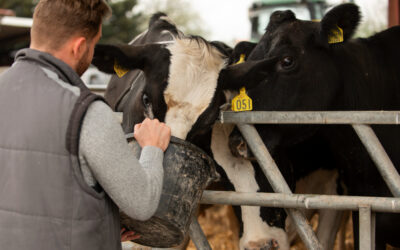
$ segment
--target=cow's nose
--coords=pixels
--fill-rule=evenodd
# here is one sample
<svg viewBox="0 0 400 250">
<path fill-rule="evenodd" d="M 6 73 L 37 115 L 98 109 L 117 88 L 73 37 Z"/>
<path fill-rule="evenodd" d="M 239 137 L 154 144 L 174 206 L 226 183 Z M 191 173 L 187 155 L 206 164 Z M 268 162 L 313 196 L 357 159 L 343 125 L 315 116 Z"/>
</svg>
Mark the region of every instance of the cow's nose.
<svg viewBox="0 0 400 250">
<path fill-rule="evenodd" d="M 272 239 L 268 244 L 261 248 L 259 249 L 262 250 L 278 250 L 279 248 L 279 244 L 277 240 Z"/>
<path fill-rule="evenodd" d="M 271 250 L 275 250 L 279 249 L 279 244 L 277 240 L 273 239 L 270 241 L 270 248 Z"/>
<path fill-rule="evenodd" d="M 276 250 L 280 249 L 279 243 L 277 240 L 273 239 L 272 239 L 268 241 L 256 242 L 251 242 L 250 246 L 244 248 L 244 250 Z"/>
<path fill-rule="evenodd" d="M 273 239 L 264 247 L 260 249 L 263 250 L 278 250 L 279 248 L 279 244 L 277 240 Z"/>
</svg>

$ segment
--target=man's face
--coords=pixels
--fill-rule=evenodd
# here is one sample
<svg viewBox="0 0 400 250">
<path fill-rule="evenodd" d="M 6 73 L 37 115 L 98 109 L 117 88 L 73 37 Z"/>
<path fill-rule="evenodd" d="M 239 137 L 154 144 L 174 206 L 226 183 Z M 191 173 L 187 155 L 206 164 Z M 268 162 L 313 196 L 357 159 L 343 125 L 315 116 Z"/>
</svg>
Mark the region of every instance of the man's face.
<svg viewBox="0 0 400 250">
<path fill-rule="evenodd" d="M 86 40 L 86 44 L 87 44 L 85 53 L 82 56 L 77 65 L 77 72 L 79 76 L 83 75 L 83 73 L 87 70 L 90 65 L 93 58 L 95 46 L 100 39 L 102 34 L 102 30 L 100 25 L 98 32 L 94 38 L 90 40 Z"/>
</svg>

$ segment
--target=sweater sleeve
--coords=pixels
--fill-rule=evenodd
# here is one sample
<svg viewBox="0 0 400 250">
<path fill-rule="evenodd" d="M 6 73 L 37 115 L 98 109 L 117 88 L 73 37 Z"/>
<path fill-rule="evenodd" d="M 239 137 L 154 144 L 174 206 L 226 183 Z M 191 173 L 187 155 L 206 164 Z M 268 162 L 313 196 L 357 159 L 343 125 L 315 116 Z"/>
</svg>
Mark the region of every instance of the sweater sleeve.
<svg viewBox="0 0 400 250">
<path fill-rule="evenodd" d="M 104 102 L 96 101 L 89 106 L 83 122 L 80 137 L 80 157 L 87 162 L 88 168 L 96 180 L 122 211 L 132 218 L 139 220 L 147 220 L 154 214 L 158 206 L 162 190 L 163 176 L 163 169 L 162 164 L 164 152 L 159 148 L 151 146 L 147 146 L 142 149 L 141 155 L 139 161 L 134 155 L 131 148 L 125 139 L 124 134 L 120 125 L 112 110 Z"/>
</svg>

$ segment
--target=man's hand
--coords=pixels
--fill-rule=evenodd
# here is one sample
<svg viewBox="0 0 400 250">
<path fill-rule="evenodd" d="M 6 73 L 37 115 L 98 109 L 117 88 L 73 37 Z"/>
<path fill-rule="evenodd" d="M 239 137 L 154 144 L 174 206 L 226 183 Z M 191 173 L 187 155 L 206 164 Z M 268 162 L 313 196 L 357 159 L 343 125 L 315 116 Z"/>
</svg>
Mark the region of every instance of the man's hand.
<svg viewBox="0 0 400 250">
<path fill-rule="evenodd" d="M 121 242 L 130 241 L 140 238 L 140 235 L 135 234 L 135 232 L 131 231 L 126 231 L 126 229 L 124 228 L 122 228 L 120 234 L 121 232 Z"/>
<path fill-rule="evenodd" d="M 171 129 L 165 124 L 158 121 L 157 119 L 151 120 L 147 118 L 141 123 L 135 125 L 134 130 L 134 136 L 137 141 L 142 148 L 145 146 L 155 146 L 160 148 L 165 151 L 170 141 L 171 133 Z"/>
</svg>

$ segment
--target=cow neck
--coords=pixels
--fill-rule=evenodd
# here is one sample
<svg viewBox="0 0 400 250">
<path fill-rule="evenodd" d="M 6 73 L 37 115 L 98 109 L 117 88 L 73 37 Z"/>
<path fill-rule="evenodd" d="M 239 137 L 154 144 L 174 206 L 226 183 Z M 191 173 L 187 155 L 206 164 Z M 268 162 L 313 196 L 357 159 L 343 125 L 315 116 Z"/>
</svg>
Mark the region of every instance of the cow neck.
<svg viewBox="0 0 400 250">
<path fill-rule="evenodd" d="M 340 73 L 338 83 L 340 85 L 340 91 L 336 99 L 336 104 L 340 110 L 366 110 L 383 109 L 391 110 L 396 109 L 390 101 L 391 99 L 386 98 L 387 93 L 397 93 L 391 84 L 395 81 L 395 76 L 390 68 L 385 68 L 384 71 L 376 69 L 377 65 L 384 65 L 386 62 L 380 52 L 380 49 L 369 46 L 367 39 L 357 39 L 340 46 L 335 47 L 333 51 L 334 55 L 335 61 L 340 62 L 335 65 Z"/>
</svg>

